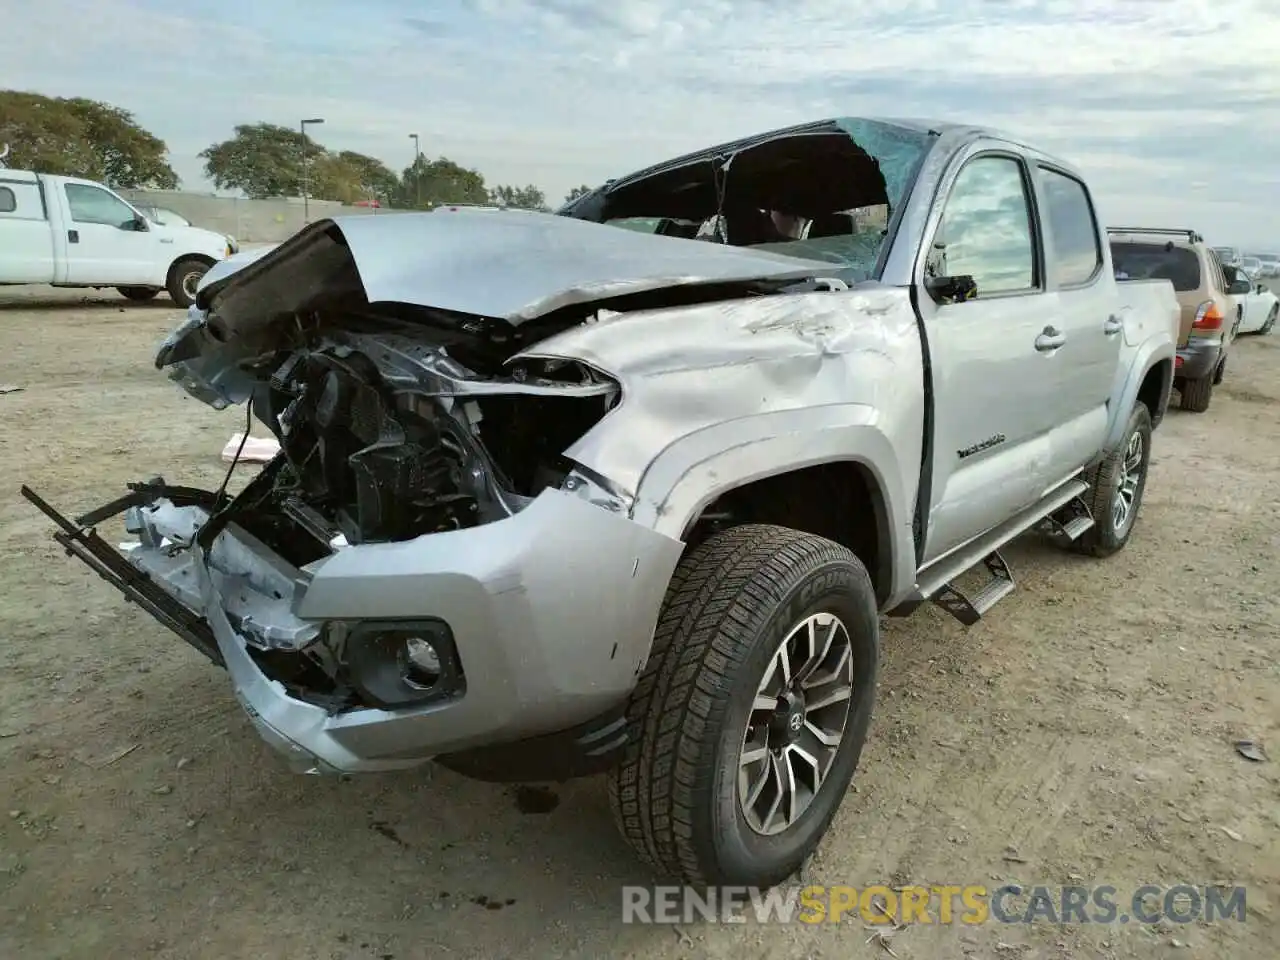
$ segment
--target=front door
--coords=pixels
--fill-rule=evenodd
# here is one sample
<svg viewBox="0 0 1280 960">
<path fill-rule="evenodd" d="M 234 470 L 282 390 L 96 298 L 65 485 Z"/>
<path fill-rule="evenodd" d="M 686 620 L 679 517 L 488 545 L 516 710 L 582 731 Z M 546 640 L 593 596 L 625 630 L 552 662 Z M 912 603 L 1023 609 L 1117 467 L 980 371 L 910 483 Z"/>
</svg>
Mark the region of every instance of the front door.
<svg viewBox="0 0 1280 960">
<path fill-rule="evenodd" d="M 1066 342 L 1057 320 L 1047 315 L 1040 240 L 1033 215 L 1030 175 L 1024 159 L 1004 150 L 984 152 L 979 146 L 965 159 L 947 193 L 940 221 L 929 240 L 927 275 L 972 278 L 976 294 L 970 300 L 940 304 L 921 290 L 920 305 L 927 331 L 934 387 L 934 447 L 932 455 L 931 500 L 924 559 L 928 563 L 988 530 L 1038 499 L 1050 472 L 1050 428 L 1057 416 L 1055 396 L 1063 383 L 1064 368 L 1057 354 Z"/>
<path fill-rule="evenodd" d="M 113 194 L 97 185 L 70 182 L 63 185 L 69 218 L 67 225 L 67 282 L 108 286 L 162 284 L 164 271 L 157 269 L 157 241 L 154 231 L 138 228 L 134 210 Z"/>
</svg>

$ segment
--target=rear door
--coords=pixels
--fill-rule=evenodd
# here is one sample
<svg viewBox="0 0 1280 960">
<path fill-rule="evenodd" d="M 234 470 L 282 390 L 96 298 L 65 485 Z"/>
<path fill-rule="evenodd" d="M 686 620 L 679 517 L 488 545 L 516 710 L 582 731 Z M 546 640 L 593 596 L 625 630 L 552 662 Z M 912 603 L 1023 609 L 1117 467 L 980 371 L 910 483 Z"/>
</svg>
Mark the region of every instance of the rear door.
<svg viewBox="0 0 1280 960">
<path fill-rule="evenodd" d="M 67 261 L 66 282 L 71 284 L 130 285 L 163 285 L 163 270 L 157 271 L 157 232 L 136 227 L 136 212 L 129 205 L 101 186 L 88 182 L 62 181 L 60 187 L 65 198 L 69 221 L 66 225 Z"/>
<path fill-rule="evenodd" d="M 1065 336 L 1065 344 L 1052 356 L 1053 372 L 1058 388 L 1050 402 L 1054 415 L 1050 428 L 1050 461 L 1046 490 L 1069 478 L 1096 455 L 1106 437 L 1109 419 L 1109 401 L 1119 362 L 1123 325 L 1113 277 L 1105 272 L 1101 235 L 1094 204 L 1085 183 L 1071 173 L 1041 161 L 1033 166 L 1044 239 L 1046 288 L 1041 315 Z"/>
<path fill-rule="evenodd" d="M 41 185 L 35 175 L 19 171 L 10 171 L 0 168 L 0 283 L 49 283 L 55 280 L 55 264 L 52 229 L 47 214 Z"/>
<path fill-rule="evenodd" d="M 929 276 L 972 277 L 977 296 L 961 302 L 940 303 L 922 293 L 920 308 L 927 330 L 934 386 L 933 489 L 924 560 L 927 564 L 977 536 L 1039 499 L 1050 463 L 1050 427 L 1057 417 L 1056 398 L 1063 370 L 1054 354 L 1065 340 L 1046 318 L 1042 256 L 1029 171 L 1022 155 L 1003 145 L 990 142 L 969 148 L 954 174 L 948 172 L 938 196 L 945 198 L 935 226 L 925 232 L 928 257 L 920 284 Z"/>
</svg>

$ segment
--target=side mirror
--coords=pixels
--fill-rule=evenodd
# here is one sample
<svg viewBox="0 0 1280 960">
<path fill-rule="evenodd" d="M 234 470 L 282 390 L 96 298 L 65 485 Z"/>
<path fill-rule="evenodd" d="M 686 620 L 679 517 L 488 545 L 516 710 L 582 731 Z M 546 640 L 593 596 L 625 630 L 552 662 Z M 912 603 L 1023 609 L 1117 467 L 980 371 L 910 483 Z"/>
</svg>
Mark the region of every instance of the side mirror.
<svg viewBox="0 0 1280 960">
<path fill-rule="evenodd" d="M 1260 282 L 1256 286 L 1256 292 L 1260 294 L 1265 293 L 1268 289 L 1266 285 Z"/>
<path fill-rule="evenodd" d="M 1227 292 L 1231 295 L 1248 295 L 1252 289 L 1250 282 L 1246 279 L 1239 279 L 1232 282 L 1229 286 Z"/>
<path fill-rule="evenodd" d="M 925 288 L 938 303 L 957 303 L 975 299 L 978 291 L 974 278 L 970 275 L 930 277 L 925 280 Z"/>
</svg>

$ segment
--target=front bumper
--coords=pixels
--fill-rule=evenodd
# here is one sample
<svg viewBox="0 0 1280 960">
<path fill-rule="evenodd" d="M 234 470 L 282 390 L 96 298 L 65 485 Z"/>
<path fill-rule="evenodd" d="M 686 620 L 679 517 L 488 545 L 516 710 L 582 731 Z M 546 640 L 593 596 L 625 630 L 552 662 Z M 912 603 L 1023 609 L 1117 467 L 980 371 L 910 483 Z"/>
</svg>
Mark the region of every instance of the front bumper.
<svg viewBox="0 0 1280 960">
<path fill-rule="evenodd" d="M 436 756 L 522 740 L 569 729 L 615 709 L 627 699 L 647 658 L 660 605 L 683 545 L 567 492 L 547 489 L 520 512 L 502 521 L 402 542 L 345 547 L 299 571 L 232 522 L 216 536 L 206 560 L 197 549 L 174 548 L 206 516 L 209 504 L 136 494 L 126 523 L 141 543 L 122 553 L 24 488 L 22 493 L 58 524 L 57 540 L 154 617 L 228 670 L 236 696 L 263 739 L 303 772 L 363 772 L 410 767 Z M 423 620 L 430 617 L 448 623 L 467 682 L 461 696 L 396 710 L 369 707 L 339 710 L 297 698 L 261 667 L 257 651 L 305 646 L 327 621 Z M 102 509 L 83 519 L 105 519 Z"/>
<path fill-rule="evenodd" d="M 1211 375 L 1216 367 L 1221 356 L 1224 342 L 1219 338 L 1213 339 L 1190 337 L 1186 345 L 1177 349 L 1174 374 L 1176 379 L 1197 380 Z"/>
</svg>

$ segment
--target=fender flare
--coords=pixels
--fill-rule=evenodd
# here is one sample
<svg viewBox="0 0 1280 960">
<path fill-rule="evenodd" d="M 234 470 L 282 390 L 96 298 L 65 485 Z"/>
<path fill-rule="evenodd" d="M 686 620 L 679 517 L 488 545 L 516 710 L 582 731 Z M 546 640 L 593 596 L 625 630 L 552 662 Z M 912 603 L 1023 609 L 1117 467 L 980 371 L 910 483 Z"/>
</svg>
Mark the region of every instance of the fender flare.
<svg viewBox="0 0 1280 960">
<path fill-rule="evenodd" d="M 899 462 L 919 463 L 918 449 L 900 456 L 880 426 L 875 408 L 858 404 L 834 404 L 816 408 L 777 411 L 720 423 L 687 434 L 663 450 L 642 474 L 632 508 L 632 519 L 664 535 L 681 540 L 702 511 L 724 493 L 768 477 L 826 463 L 856 462 L 870 473 L 883 507 L 890 582 L 888 594 L 894 601 L 913 589 L 915 576 L 912 512 L 914 489 L 908 489 Z"/>
<path fill-rule="evenodd" d="M 1168 404 L 1173 380 L 1173 369 L 1176 352 L 1174 344 L 1167 339 L 1139 346 L 1129 366 L 1118 370 L 1117 382 L 1120 387 L 1111 394 L 1119 398 L 1111 413 L 1111 420 L 1102 452 L 1110 451 L 1122 441 L 1129 412 L 1137 401 L 1141 386 L 1150 371 L 1161 362 L 1168 361 L 1167 375 L 1163 378 L 1159 402 L 1152 414 L 1153 426 L 1159 423 Z"/>
</svg>

